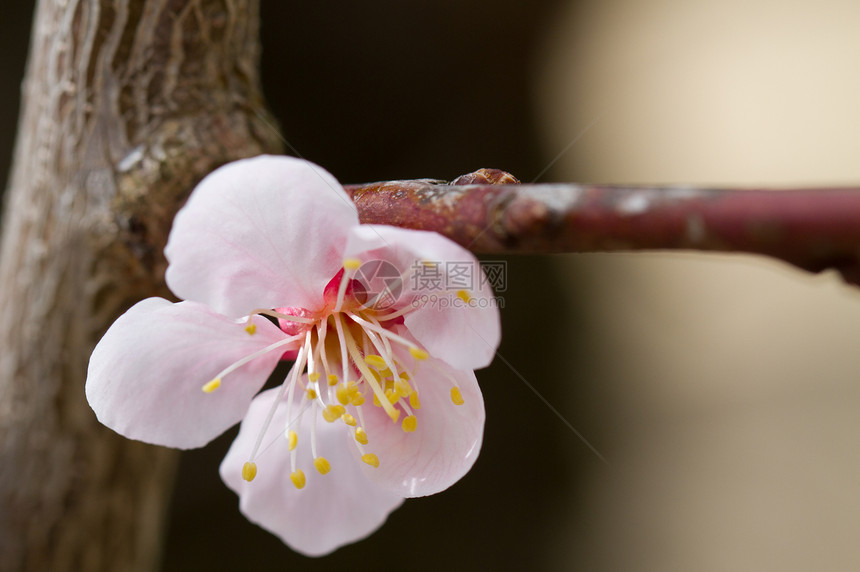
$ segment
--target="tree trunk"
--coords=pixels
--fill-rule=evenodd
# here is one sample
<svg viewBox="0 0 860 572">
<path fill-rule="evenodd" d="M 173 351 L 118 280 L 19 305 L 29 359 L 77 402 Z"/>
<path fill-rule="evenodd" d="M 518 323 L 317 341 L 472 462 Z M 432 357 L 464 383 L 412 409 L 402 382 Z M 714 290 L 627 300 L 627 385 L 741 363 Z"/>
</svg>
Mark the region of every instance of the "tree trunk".
<svg viewBox="0 0 860 572">
<path fill-rule="evenodd" d="M 264 112 L 258 79 L 258 0 L 41 0 L 37 7 L 13 169 L 8 190 L 0 254 L 0 570 L 79 570 L 144 571 L 158 567 L 162 525 L 176 457 L 171 451 L 125 440 L 98 424 L 84 397 L 84 384 L 89 353 L 109 324 L 135 300 L 165 292 L 163 246 L 175 211 L 196 182 L 220 163 L 281 148 L 277 134 Z"/>
</svg>

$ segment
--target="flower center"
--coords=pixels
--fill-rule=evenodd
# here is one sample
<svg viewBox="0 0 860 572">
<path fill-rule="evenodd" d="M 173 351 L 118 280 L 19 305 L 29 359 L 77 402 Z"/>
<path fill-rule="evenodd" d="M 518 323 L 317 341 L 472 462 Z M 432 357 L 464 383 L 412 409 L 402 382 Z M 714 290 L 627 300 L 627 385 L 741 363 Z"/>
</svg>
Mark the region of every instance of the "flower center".
<svg viewBox="0 0 860 572">
<path fill-rule="evenodd" d="M 244 480 L 252 481 L 257 473 L 255 459 L 274 416 L 276 407 L 286 396 L 288 413 L 283 435 L 290 453 L 291 481 L 299 490 L 307 484 L 305 474 L 296 461 L 299 446 L 310 446 L 314 468 L 323 475 L 332 470 L 331 462 L 318 451 L 317 421 L 340 424 L 353 435 L 351 440 L 363 462 L 372 467 L 380 466 L 380 458 L 370 451 L 372 441 L 366 430 L 365 407 L 370 406 L 382 409 L 405 433 L 414 433 L 419 427 L 417 412 L 421 407 L 415 374 L 420 364 L 430 357 L 426 350 L 393 330 L 414 307 L 409 303 L 399 309 L 388 308 L 380 310 L 377 304 L 380 295 L 372 295 L 361 282 L 351 278 L 361 265 L 359 260 L 348 258 L 324 290 L 324 308 L 314 313 L 302 308 L 279 308 L 275 310 L 259 310 L 252 313 L 275 317 L 287 337 L 235 362 L 201 388 L 208 393 L 217 390 L 225 376 L 250 361 L 270 351 L 285 351 L 285 358 L 296 359 L 270 410 L 242 472 Z M 464 401 L 456 380 L 429 361 L 428 366 L 449 382 L 451 400 L 454 405 L 462 405 Z M 302 415 L 312 415 L 307 434 L 300 434 Z M 244 328 L 250 336 L 255 334 L 255 327 L 249 320 Z"/>
</svg>

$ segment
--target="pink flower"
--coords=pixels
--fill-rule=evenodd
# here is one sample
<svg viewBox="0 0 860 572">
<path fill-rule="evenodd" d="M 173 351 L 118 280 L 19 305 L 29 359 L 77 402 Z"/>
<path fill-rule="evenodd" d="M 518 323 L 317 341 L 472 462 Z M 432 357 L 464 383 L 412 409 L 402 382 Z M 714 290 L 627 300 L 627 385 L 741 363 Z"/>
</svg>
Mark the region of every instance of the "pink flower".
<svg viewBox="0 0 860 572">
<path fill-rule="evenodd" d="M 472 467 L 481 446 L 484 418 L 482 396 L 472 370 L 489 364 L 500 339 L 499 315 L 476 260 L 469 252 L 438 234 L 377 225 L 359 225 L 354 204 L 331 174 L 310 163 L 293 158 L 265 156 L 224 165 L 201 182 L 177 216 L 165 252 L 169 262 L 166 278 L 170 288 L 183 302 L 152 298 L 139 302 L 114 323 L 92 353 L 86 387 L 87 399 L 101 422 L 128 438 L 178 448 L 200 447 L 242 419 L 239 434 L 221 465 L 221 477 L 239 496 L 242 513 L 306 555 L 321 555 L 371 534 L 404 499 L 437 493 L 451 486 Z M 296 361 L 281 385 L 258 394 L 279 360 L 285 357 Z"/>
</svg>

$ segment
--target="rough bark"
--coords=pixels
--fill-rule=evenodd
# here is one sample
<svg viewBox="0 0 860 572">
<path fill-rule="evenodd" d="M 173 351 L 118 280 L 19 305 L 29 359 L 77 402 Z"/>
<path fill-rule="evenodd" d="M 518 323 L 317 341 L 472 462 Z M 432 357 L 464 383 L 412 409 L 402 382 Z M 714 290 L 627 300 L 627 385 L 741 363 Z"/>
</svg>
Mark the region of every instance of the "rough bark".
<svg viewBox="0 0 860 572">
<path fill-rule="evenodd" d="M 93 346 L 113 319 L 132 303 L 149 295 L 164 294 L 162 251 L 172 216 L 196 181 L 223 162 L 281 148 L 265 112 L 258 82 L 258 0 L 41 0 L 37 7 L 12 176 L 8 189 L 0 256 L 0 570 L 103 570 L 144 571 L 158 567 L 161 527 L 176 457 L 170 451 L 125 440 L 99 425 L 83 397 L 87 360 Z"/>
<path fill-rule="evenodd" d="M 518 185 L 501 171 L 485 170 L 458 178 L 450 184 L 433 180 L 392 181 L 347 187 L 357 206 L 362 223 L 388 224 L 439 232 L 477 253 L 512 253 L 607 252 L 649 250 L 692 250 L 757 254 L 774 257 L 812 272 L 835 268 L 849 284 L 860 284 L 860 188 L 767 190 L 757 189 L 710 189 L 690 187 L 621 187 L 600 185 L 548 184 Z"/>
</svg>

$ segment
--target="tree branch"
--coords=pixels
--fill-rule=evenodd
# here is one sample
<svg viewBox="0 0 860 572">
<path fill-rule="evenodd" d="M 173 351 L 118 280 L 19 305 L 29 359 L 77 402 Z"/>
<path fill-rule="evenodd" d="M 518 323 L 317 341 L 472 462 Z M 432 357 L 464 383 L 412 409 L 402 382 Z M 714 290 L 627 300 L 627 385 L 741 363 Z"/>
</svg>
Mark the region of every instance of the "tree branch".
<svg viewBox="0 0 860 572">
<path fill-rule="evenodd" d="M 833 267 L 851 284 L 860 284 L 860 188 L 771 190 L 753 189 L 735 190 L 682 187 L 640 187 L 564 184 L 497 184 L 480 171 L 449 183 L 431 180 L 395 181 L 348 186 L 364 223 L 387 224 L 439 232 L 477 253 L 613 252 L 647 250 L 692 250 L 757 254 L 774 257 L 815 273 Z"/>
</svg>

